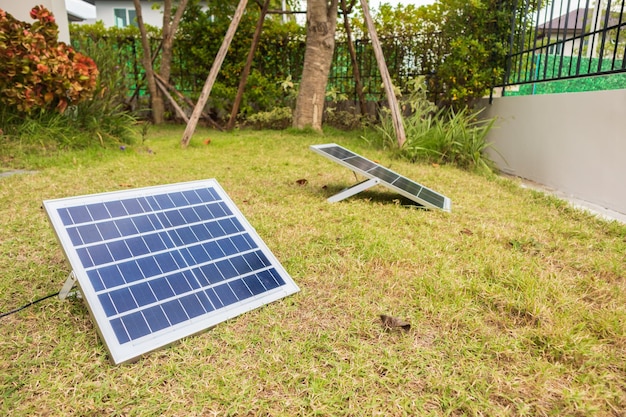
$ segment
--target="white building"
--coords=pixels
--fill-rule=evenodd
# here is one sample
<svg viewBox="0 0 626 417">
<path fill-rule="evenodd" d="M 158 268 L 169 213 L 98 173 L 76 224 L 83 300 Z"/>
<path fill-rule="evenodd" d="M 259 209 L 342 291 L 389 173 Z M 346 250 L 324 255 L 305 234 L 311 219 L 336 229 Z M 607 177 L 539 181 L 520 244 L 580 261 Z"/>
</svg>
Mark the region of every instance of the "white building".
<svg viewBox="0 0 626 417">
<path fill-rule="evenodd" d="M 95 3 L 96 21 L 102 21 L 106 27 L 117 27 L 121 28 L 132 25 L 136 25 L 136 11 L 132 0 L 91 0 Z M 140 0 L 141 8 L 144 23 L 148 24 L 152 26 L 161 27 L 163 20 L 162 8 L 157 6 L 163 5 L 161 1 L 156 1 Z"/>
<path fill-rule="evenodd" d="M 41 5 L 50 11 L 54 16 L 59 29 L 59 40 L 68 44 L 70 40 L 69 31 L 69 21 L 74 22 L 95 19 L 95 6 L 82 0 L 67 0 L 63 1 L 55 0 L 23 0 L 19 1 L 13 0 L 0 0 L 0 9 L 3 9 L 17 19 L 27 22 L 32 23 L 33 21 L 30 16 L 30 12 L 36 5 Z"/>
</svg>

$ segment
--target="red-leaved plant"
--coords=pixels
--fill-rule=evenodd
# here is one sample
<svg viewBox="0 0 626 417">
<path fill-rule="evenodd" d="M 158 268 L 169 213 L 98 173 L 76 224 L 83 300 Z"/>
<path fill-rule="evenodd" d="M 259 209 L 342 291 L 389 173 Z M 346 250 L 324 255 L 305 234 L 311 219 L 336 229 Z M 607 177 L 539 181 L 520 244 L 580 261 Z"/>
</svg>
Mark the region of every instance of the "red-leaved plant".
<svg viewBox="0 0 626 417">
<path fill-rule="evenodd" d="M 92 59 L 77 52 L 70 46 L 62 42 L 58 42 L 58 27 L 52 14 L 42 6 L 35 6 L 29 14 L 36 21 L 32 24 L 17 20 L 11 15 L 0 9 L 0 102 L 22 114 L 31 114 L 35 111 L 55 110 L 61 113 L 69 106 L 92 97 L 96 84 L 98 69 Z"/>
</svg>

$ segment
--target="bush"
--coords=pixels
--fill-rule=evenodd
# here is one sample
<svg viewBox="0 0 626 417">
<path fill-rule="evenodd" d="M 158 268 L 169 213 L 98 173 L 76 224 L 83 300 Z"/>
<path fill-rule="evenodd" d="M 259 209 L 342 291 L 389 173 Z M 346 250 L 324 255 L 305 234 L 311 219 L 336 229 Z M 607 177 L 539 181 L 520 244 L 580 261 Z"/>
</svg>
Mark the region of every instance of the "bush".
<svg viewBox="0 0 626 417">
<path fill-rule="evenodd" d="M 291 108 L 287 107 L 276 107 L 270 111 L 265 112 L 261 112 L 251 115 L 247 118 L 247 122 L 257 129 L 275 129 L 280 130 L 285 129 L 291 126 L 293 118 Z"/>
<path fill-rule="evenodd" d="M 413 90 L 407 102 L 411 109 L 411 115 L 403 119 L 406 136 L 406 141 L 402 147 L 398 149 L 395 132 L 389 110 L 383 111 L 381 115 L 381 123 L 378 129 L 381 134 L 382 145 L 395 151 L 398 155 L 411 161 L 426 161 L 436 163 L 453 164 L 463 169 L 484 172 L 492 172 L 494 164 L 484 152 L 492 145 L 486 141 L 486 136 L 496 119 L 483 120 L 478 117 L 483 110 L 473 111 L 467 106 L 457 112 L 454 108 L 439 109 L 426 99 L 426 88 L 422 79 L 418 79 L 413 84 Z"/>
<path fill-rule="evenodd" d="M 324 124 L 345 131 L 358 130 L 367 127 L 374 123 L 374 120 L 369 116 L 356 113 L 354 111 L 342 110 L 336 110 L 336 108 L 332 107 L 331 108 L 328 102 L 324 114 Z"/>
<path fill-rule="evenodd" d="M 44 98 L 44 105 L 35 101 L 21 100 L 18 95 L 3 96 L 16 101 L 14 105 L 2 106 L 0 110 L 0 122 L 3 146 L 7 147 L 7 153 L 55 153 L 58 149 L 85 148 L 95 145 L 104 146 L 111 144 L 131 143 L 135 135 L 135 119 L 126 109 L 125 102 L 128 92 L 125 82 L 126 76 L 125 65 L 120 65 L 117 50 L 103 39 L 95 41 L 87 36 L 76 36 L 75 39 L 80 46 L 82 53 L 74 52 L 74 48 L 63 45 L 60 49 L 56 41 L 56 26 L 52 17 L 42 8 L 34 8 L 33 12 L 44 24 L 35 23 L 26 33 L 35 33 L 30 38 L 47 41 L 45 49 L 43 45 L 29 48 L 31 52 L 20 59 L 24 62 L 39 59 L 39 63 L 48 61 L 47 65 L 63 71 L 42 81 L 42 85 L 34 87 L 31 91 L 48 88 L 53 85 L 60 91 L 67 87 L 62 80 L 53 78 L 64 74 L 73 79 L 71 65 L 60 69 L 56 53 L 61 50 L 72 51 L 71 57 L 81 57 L 80 62 L 89 62 L 92 69 L 88 75 L 77 75 L 89 88 L 82 88 L 80 83 L 73 82 L 69 92 L 64 96 L 60 94 L 57 104 Z M 29 67 L 21 73 L 21 78 L 38 82 L 41 78 L 41 74 Z M 3 14 L 3 23 L 15 30 L 25 24 Z M 20 48 L 12 41 L 6 41 L 16 34 L 2 33 L 1 39 L 15 50 Z M 19 83 L 14 89 L 28 91 L 24 83 Z M 42 58 L 37 58 L 35 50 L 42 54 Z M 81 97 L 77 100 L 71 98 L 77 94 Z M 8 66 L 15 67 L 15 63 Z"/>
<path fill-rule="evenodd" d="M 57 41 L 58 28 L 51 13 L 41 6 L 36 6 L 30 11 L 30 16 L 37 21 L 32 24 L 19 21 L 3 10 L 0 10 L 0 48 L 4 56 L 0 63 L 0 101 L 6 106 L 20 113 L 29 115 L 36 111 L 54 110 L 63 113 L 69 105 L 76 104 L 91 97 L 95 89 L 98 70 L 92 59 L 75 51 L 72 47 Z"/>
<path fill-rule="evenodd" d="M 100 71 L 96 85 L 93 99 L 84 101 L 75 106 L 71 115 L 74 123 L 86 132 L 90 132 L 102 142 L 131 142 L 134 136 L 134 126 L 136 119 L 128 107 L 127 101 L 130 95 L 130 89 L 126 56 L 124 49 L 126 45 L 118 42 L 114 39 L 92 35 L 84 31 L 75 31 L 72 25 L 72 40 L 77 49 L 89 56 L 95 61 Z"/>
</svg>

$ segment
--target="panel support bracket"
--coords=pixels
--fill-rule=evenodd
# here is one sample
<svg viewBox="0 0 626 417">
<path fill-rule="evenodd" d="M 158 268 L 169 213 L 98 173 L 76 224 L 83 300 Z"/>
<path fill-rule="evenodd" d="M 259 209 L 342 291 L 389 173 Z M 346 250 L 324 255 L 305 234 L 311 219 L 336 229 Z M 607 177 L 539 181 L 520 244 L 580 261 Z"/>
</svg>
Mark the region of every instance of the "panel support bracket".
<svg viewBox="0 0 626 417">
<path fill-rule="evenodd" d="M 75 286 L 77 280 L 73 270 L 71 271 L 66 280 L 64 284 L 59 292 L 59 299 L 64 300 L 69 296 L 74 295 L 81 297 L 79 290 L 73 292 L 71 291 Z"/>
<path fill-rule="evenodd" d="M 343 190 L 337 194 L 327 199 L 332 203 L 337 202 L 350 197 L 354 195 L 380 183 L 380 180 L 377 178 L 370 178 Z"/>
</svg>

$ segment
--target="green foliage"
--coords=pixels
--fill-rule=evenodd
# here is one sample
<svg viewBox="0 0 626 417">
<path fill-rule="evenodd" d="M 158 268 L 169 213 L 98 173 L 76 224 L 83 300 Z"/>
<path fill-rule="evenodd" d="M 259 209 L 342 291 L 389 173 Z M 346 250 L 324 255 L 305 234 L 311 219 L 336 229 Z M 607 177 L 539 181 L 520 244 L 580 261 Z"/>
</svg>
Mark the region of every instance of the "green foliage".
<svg viewBox="0 0 626 417">
<path fill-rule="evenodd" d="M 271 109 L 277 106 L 286 105 L 289 103 L 289 91 L 284 90 L 279 83 L 263 74 L 256 69 L 253 69 L 248 78 L 244 95 L 244 101 L 243 105 L 240 109 L 240 115 L 244 116 L 248 114 L 252 114 L 256 112 Z"/>
<path fill-rule="evenodd" d="M 411 107 L 411 115 L 403 119 L 404 126 L 407 139 L 402 148 L 398 149 L 395 132 L 389 111 L 383 111 L 381 115 L 381 124 L 378 128 L 381 134 L 381 143 L 385 148 L 394 149 L 397 154 L 411 161 L 428 161 L 434 163 L 452 164 L 463 169 L 481 172 L 492 172 L 494 164 L 484 152 L 492 145 L 486 141 L 486 135 L 493 126 L 495 119 L 484 120 L 478 117 L 483 110 L 471 111 L 467 106 L 457 111 L 452 107 L 440 109 L 426 99 L 426 89 L 423 79 L 418 78 L 413 84 L 413 90 L 406 102 Z"/>
<path fill-rule="evenodd" d="M 97 100 L 92 100 L 69 108 L 63 115 L 57 112 L 41 112 L 26 116 L 17 114 L 6 108 L 0 109 L 0 124 L 2 128 L 0 135 L 2 143 L 0 155 L 0 162 L 4 162 L 9 164 L 15 154 L 51 155 L 65 149 L 83 149 L 96 146 L 103 147 L 133 143 L 135 135 L 135 119 L 128 113 L 118 108 L 111 111 L 107 114 L 97 113 L 103 106 L 99 105 Z"/>
<path fill-rule="evenodd" d="M 92 50 L 92 43 L 110 52 L 110 62 L 117 62 L 116 66 L 122 67 L 125 72 L 125 79 L 121 83 L 122 91 L 134 93 L 136 89 L 139 95 L 143 95 L 145 87 L 143 80 L 144 71 L 141 63 L 143 52 L 141 45 L 139 29 L 133 25 L 122 28 L 112 27 L 106 28 L 101 20 L 93 24 L 70 24 L 70 32 L 73 46 L 79 51 Z M 153 50 L 157 49 L 161 30 L 146 24 L 149 38 L 153 45 Z M 159 62 L 158 55 L 155 62 Z"/>
<path fill-rule="evenodd" d="M 354 110 L 337 110 L 333 107 L 330 107 L 327 102 L 327 106 L 325 110 L 323 120 L 325 125 L 330 126 L 345 131 L 358 130 L 364 128 L 373 124 L 373 118 L 366 115 L 364 116 L 355 112 Z"/>
<path fill-rule="evenodd" d="M 15 112 L 12 109 L 4 107 L 0 112 L 0 119 L 3 129 L 3 138 L 5 147 L 9 148 L 16 145 L 24 152 L 37 151 L 46 151 L 52 149 L 67 147 L 72 144 L 73 131 L 73 127 L 65 122 L 68 119 L 67 114 L 63 115 L 57 112 L 38 112 L 29 116 L 25 116 Z"/>
<path fill-rule="evenodd" d="M 276 107 L 269 111 L 259 112 L 251 115 L 247 118 L 247 122 L 249 123 L 257 129 L 275 129 L 280 130 L 288 128 L 292 124 L 293 116 L 291 107 Z"/>
<path fill-rule="evenodd" d="M 74 122 L 84 130 L 98 137 L 101 142 L 132 142 L 135 134 L 134 127 L 136 120 L 126 104 L 130 91 L 128 72 L 128 64 L 123 60 L 127 57 L 123 54 L 125 43 L 120 44 L 116 42 L 116 38 L 101 37 L 89 35 L 87 31 L 72 31 L 73 41 L 77 48 L 93 58 L 101 72 L 96 85 L 94 99 L 83 102 L 77 105 L 73 112 Z"/>
<path fill-rule="evenodd" d="M 100 71 L 92 90 L 92 97 L 70 105 L 62 114 L 51 109 L 34 112 L 25 115 L 15 107 L 5 106 L 0 113 L 0 124 L 3 128 L 5 147 L 2 157 L 4 159 L 16 154 L 53 154 L 61 149 L 97 147 L 132 143 L 135 136 L 135 119 L 124 104 L 128 94 L 127 75 L 127 67 L 124 62 L 124 58 L 120 56 L 120 45 L 105 37 L 85 31 L 71 31 L 75 48 L 94 61 Z"/>
<path fill-rule="evenodd" d="M 403 92 L 407 91 L 410 78 L 419 74 L 435 74 L 443 53 L 438 30 L 426 17 L 425 7 L 399 4 L 394 8 L 389 4 L 383 4 L 373 15 L 374 23 L 389 72 L 395 85 Z M 362 14 L 358 8 L 359 13 L 353 16 L 350 21 L 353 32 L 361 77 L 367 101 L 384 101 L 384 93 L 377 63 Z M 329 79 L 329 88 L 337 88 L 350 97 L 355 97 L 352 66 L 348 53 L 347 45 L 342 42 L 337 42 L 332 72 L 335 78 Z M 338 27 L 338 32 L 342 33 L 343 27 Z M 437 94 L 433 89 L 433 96 Z"/>
<path fill-rule="evenodd" d="M 267 112 L 277 107 L 292 105 L 293 97 L 289 90 L 281 88 L 281 80 L 299 77 L 301 58 L 294 58 L 294 47 L 298 47 L 302 42 L 303 29 L 292 21 L 284 22 L 275 15 L 270 15 L 265 18 L 262 34 L 255 55 L 251 72 L 248 78 L 240 111 L 244 117 L 255 112 Z M 207 10 L 202 9 L 199 4 L 190 4 L 186 9 L 180 24 L 179 34 L 176 40 L 176 56 L 172 68 L 172 79 L 181 81 L 182 78 L 204 80 L 217 53 L 230 23 L 237 4 L 213 1 L 209 1 Z M 251 41 L 259 16 L 258 5 L 251 4 L 242 18 L 223 63 L 212 91 L 208 111 L 220 118 L 230 114 L 242 71 L 251 46 Z M 200 87 L 192 85 L 177 85 L 180 90 L 192 89 L 194 96 L 199 93 Z"/>
<path fill-rule="evenodd" d="M 440 0 L 431 5 L 419 7 L 398 5 L 395 9 L 388 4 L 381 6 L 375 16 L 375 23 L 387 65 L 396 85 L 407 92 L 409 76 L 419 74 L 427 76 L 429 99 L 441 105 L 459 109 L 472 104 L 487 93 L 493 82 L 503 73 L 511 24 L 510 10 L 513 0 Z M 358 28 L 358 36 L 367 37 L 362 17 L 358 16 L 352 20 L 352 25 Z M 375 60 L 368 59 L 363 74 L 375 74 Z M 367 83 L 370 93 L 381 93 L 375 83 Z M 372 55 L 371 47 L 366 44 L 363 53 Z"/>
<path fill-rule="evenodd" d="M 429 20 L 432 26 L 437 27 L 440 35 L 441 49 L 436 75 L 430 79 L 431 90 L 441 93 L 440 103 L 459 109 L 472 104 L 487 93 L 495 80 L 499 78 L 504 70 L 508 39 L 510 32 L 510 13 L 512 0 L 442 0 L 426 8 L 425 19 Z"/>
<path fill-rule="evenodd" d="M 41 5 L 31 9 L 30 16 L 37 21 L 32 24 L 19 21 L 3 10 L 0 10 L 0 48 L 3 52 L 3 58 L 0 62 L 0 102 L 20 113 L 29 115 L 36 111 L 56 110 L 63 113 L 69 105 L 76 104 L 91 97 L 95 89 L 98 70 L 92 59 L 76 51 L 65 43 L 57 41 L 58 28 L 51 13 Z"/>
</svg>

